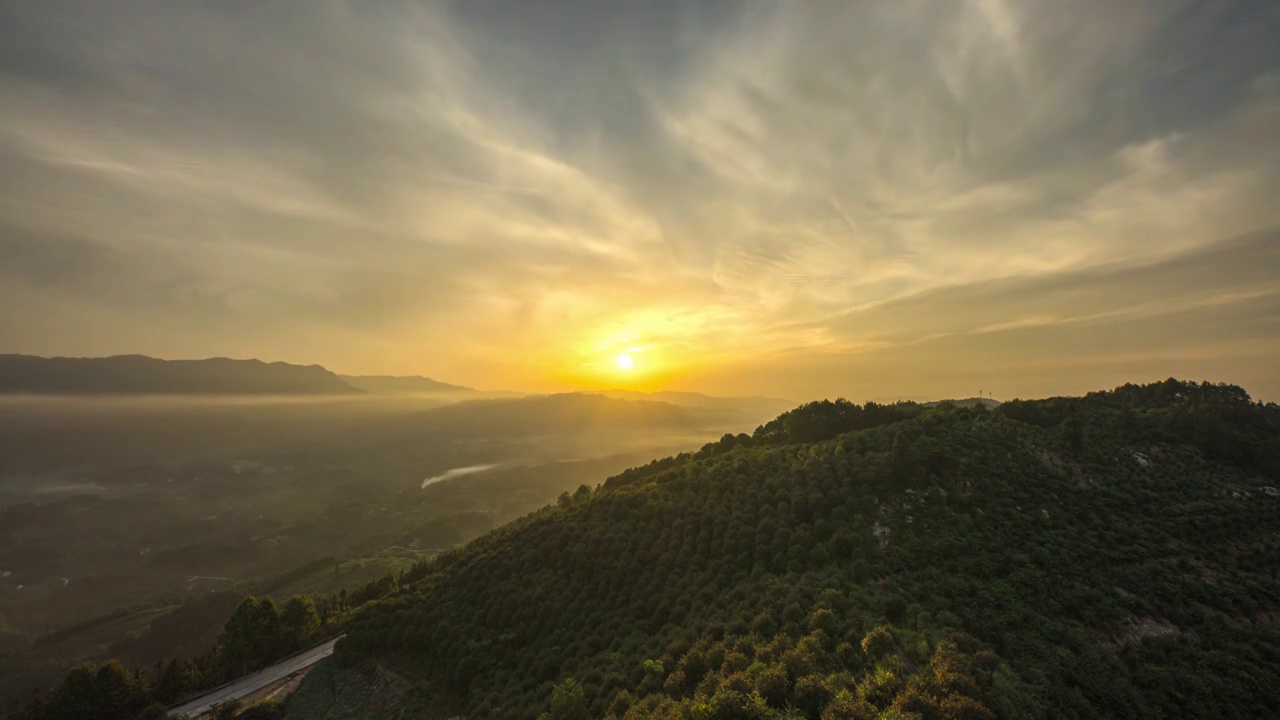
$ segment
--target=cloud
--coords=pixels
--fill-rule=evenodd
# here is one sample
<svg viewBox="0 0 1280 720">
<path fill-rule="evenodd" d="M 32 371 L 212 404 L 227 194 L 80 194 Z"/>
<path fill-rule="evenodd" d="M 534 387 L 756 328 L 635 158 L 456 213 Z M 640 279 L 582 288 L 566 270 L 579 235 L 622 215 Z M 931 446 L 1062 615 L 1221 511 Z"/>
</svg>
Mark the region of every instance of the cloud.
<svg viewBox="0 0 1280 720">
<path fill-rule="evenodd" d="M 953 285 L 841 314 L 817 324 L 835 336 L 868 338 L 909 345 L 948 336 L 977 335 L 1057 325 L 1094 325 L 1175 315 L 1206 308 L 1219 308 L 1224 312 L 1238 311 L 1228 306 L 1274 302 L 1280 291 L 1274 280 L 1280 272 L 1280 229 L 1240 237 L 1156 261 L 1139 264 L 1118 262 L 1021 277 L 983 280 L 965 285 Z"/>
<path fill-rule="evenodd" d="M 1270 307 L 1267 241 L 1222 243 L 1279 224 L 1280 120 L 1280 14 L 1259 4 L 1018 0 L 772 3 L 409 2 L 168 3 L 145 0 L 90 4 L 54 1 L 0 4 L 0 246 L 6 254 L 0 328 L 17 350 L 71 354 L 142 351 L 165 355 L 251 355 L 328 364 L 342 370 L 433 374 L 475 386 L 617 385 L 605 370 L 620 347 L 644 347 L 648 381 L 755 392 L 752 372 L 793 396 L 851 388 L 846 354 L 863 360 L 940 344 L 963 357 L 1001 347 L 998 365 L 1033 390 L 1050 350 L 1000 345 L 1025 332 L 1077 338 L 1092 351 L 1075 355 L 1101 369 L 1102 338 L 1075 329 L 1162 323 Z M 1247 358 L 1276 334 L 1261 314 L 1216 330 L 1217 358 L 1186 363 L 1187 370 L 1240 370 L 1280 393 L 1280 381 Z M 929 364 L 899 360 L 863 369 L 903 385 L 927 382 Z M 1152 344 L 1173 359 L 1190 351 L 1167 333 Z M 1089 380 L 1130 379 L 1109 368 Z"/>
</svg>

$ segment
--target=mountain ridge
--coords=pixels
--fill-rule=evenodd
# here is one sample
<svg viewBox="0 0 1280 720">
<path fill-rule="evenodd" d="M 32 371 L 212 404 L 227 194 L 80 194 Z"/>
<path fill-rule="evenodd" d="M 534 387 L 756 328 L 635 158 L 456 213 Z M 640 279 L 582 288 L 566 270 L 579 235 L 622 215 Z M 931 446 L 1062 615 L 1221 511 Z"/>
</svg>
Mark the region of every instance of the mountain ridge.
<svg viewBox="0 0 1280 720">
<path fill-rule="evenodd" d="M 478 392 L 473 388 L 447 383 L 423 376 L 413 375 L 408 376 L 390 375 L 357 375 L 339 374 L 338 377 L 348 384 L 370 393 L 403 394 L 469 393 Z"/>
<path fill-rule="evenodd" d="M 280 394 L 327 395 L 359 395 L 365 392 L 343 381 L 334 373 L 319 365 L 299 365 L 250 359 L 243 360 L 220 357 L 191 360 L 165 360 L 142 355 L 121 355 L 89 358 L 49 357 L 15 354 L 0 355 L 0 394 L 123 395 L 127 394 L 256 395 Z"/>
</svg>

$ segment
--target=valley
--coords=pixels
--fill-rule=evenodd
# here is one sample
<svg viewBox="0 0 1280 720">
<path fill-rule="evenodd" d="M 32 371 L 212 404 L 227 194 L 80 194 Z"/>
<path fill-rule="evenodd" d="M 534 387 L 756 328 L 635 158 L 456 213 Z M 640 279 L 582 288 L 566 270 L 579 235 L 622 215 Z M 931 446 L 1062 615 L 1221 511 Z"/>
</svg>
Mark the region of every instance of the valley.
<svg viewBox="0 0 1280 720">
<path fill-rule="evenodd" d="M 212 648 L 233 599 L 252 593 L 333 595 L 400 572 L 575 490 L 662 452 L 671 452 L 710 440 L 727 418 L 747 430 L 755 420 L 743 413 L 581 395 L 467 401 L 459 405 L 403 396 L 333 400 L 216 398 L 0 398 L 0 445 L 8 450 L 0 499 L 0 705 L 8 705 L 53 682 L 72 664 L 117 656 L 143 667 L 172 657 L 193 657 Z M 164 618 L 216 597 L 226 598 L 178 635 L 153 632 Z"/>
</svg>

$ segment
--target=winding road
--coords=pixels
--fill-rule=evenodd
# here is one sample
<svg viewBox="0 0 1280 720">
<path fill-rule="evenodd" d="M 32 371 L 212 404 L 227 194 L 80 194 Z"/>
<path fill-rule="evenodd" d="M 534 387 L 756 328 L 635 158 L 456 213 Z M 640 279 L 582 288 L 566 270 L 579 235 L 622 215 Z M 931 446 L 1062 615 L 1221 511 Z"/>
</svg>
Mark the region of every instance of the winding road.
<svg viewBox="0 0 1280 720">
<path fill-rule="evenodd" d="M 209 711 L 214 704 L 241 698 L 286 678 L 298 672 L 306 670 L 319 661 L 333 654 L 334 646 L 341 636 L 301 652 L 278 663 L 241 678 L 170 709 L 169 714 L 175 716 L 187 715 L 193 719 Z"/>
</svg>

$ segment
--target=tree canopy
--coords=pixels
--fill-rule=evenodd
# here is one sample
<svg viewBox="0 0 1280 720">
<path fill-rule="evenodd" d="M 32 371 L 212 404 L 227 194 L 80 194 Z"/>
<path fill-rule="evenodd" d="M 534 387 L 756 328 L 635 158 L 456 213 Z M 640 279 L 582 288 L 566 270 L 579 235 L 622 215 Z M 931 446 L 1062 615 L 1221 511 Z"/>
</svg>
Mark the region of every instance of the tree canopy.
<svg viewBox="0 0 1280 720">
<path fill-rule="evenodd" d="M 1261 717 L 1270 712 L 1280 680 L 1280 633 L 1271 620 L 1280 597 L 1279 497 L 1280 408 L 1256 403 L 1234 386 L 1167 381 L 1084 396 L 971 407 L 810 402 L 744 436 L 728 435 L 702 449 L 622 473 L 592 493 L 580 492 L 421 567 L 413 582 L 362 610 L 353 621 L 341 653 L 352 674 L 372 672 L 393 657 L 413 657 L 418 690 L 462 716 L 508 718 L 556 717 L 583 698 L 591 718 L 785 718 Z"/>
</svg>

